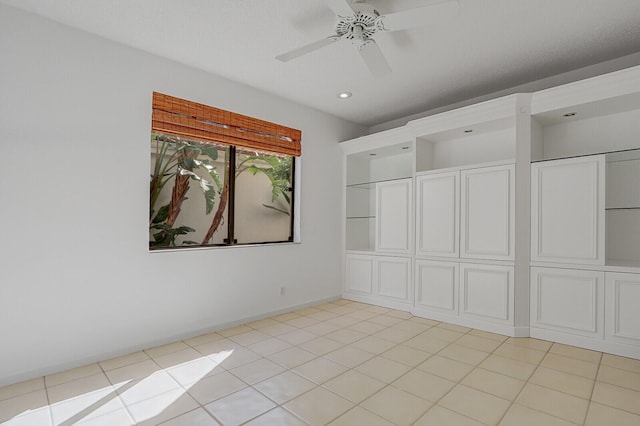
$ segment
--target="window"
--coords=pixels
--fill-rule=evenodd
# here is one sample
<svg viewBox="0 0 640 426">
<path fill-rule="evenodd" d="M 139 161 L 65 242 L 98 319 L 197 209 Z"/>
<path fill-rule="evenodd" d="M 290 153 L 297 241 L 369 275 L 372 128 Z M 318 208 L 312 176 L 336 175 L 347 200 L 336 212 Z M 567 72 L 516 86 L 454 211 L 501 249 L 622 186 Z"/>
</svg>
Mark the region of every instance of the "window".
<svg viewBox="0 0 640 426">
<path fill-rule="evenodd" d="M 222 121 L 214 121 L 202 109 L 221 110 L 154 93 L 154 109 L 151 142 L 151 170 L 150 189 L 149 246 L 151 250 L 200 246 L 216 246 L 288 242 L 294 240 L 294 214 L 295 156 L 300 154 L 300 132 L 268 123 L 276 128 L 276 133 L 258 120 L 252 119 L 261 126 L 257 131 L 245 116 L 241 127 L 237 126 L 238 121 L 228 124 L 236 114 L 224 111 L 228 116 Z M 167 99 L 180 107 L 195 106 L 200 111 L 176 112 L 176 105 L 160 104 Z"/>
</svg>

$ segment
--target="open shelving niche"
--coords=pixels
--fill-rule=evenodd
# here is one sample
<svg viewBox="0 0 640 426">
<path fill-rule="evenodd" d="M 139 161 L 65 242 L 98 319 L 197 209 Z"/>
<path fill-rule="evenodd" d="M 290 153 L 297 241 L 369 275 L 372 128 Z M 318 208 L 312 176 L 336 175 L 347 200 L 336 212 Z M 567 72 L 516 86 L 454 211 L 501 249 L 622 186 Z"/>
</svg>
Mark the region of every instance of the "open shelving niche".
<svg viewBox="0 0 640 426">
<path fill-rule="evenodd" d="M 533 95 L 531 127 L 532 141 L 532 162 L 587 156 L 603 155 L 605 159 L 605 209 L 603 213 L 605 218 L 605 270 L 640 273 L 640 78 L 637 67 L 617 72 L 538 92 Z"/>
<path fill-rule="evenodd" d="M 513 117 L 505 117 L 487 122 L 479 122 L 466 124 L 462 126 L 458 125 L 454 128 L 423 134 L 416 139 L 416 174 L 422 174 L 476 167 L 488 166 L 496 164 L 515 163 L 516 150 L 514 122 Z M 429 130 L 423 128 L 416 131 L 424 132 Z"/>
<path fill-rule="evenodd" d="M 413 140 L 409 139 L 407 141 L 364 151 L 356 152 L 346 156 L 346 167 L 345 200 L 346 212 L 345 239 L 346 251 L 354 253 L 369 253 L 375 251 L 376 189 L 376 184 L 403 179 L 412 178 L 414 172 L 413 168 L 414 146 Z"/>
</svg>

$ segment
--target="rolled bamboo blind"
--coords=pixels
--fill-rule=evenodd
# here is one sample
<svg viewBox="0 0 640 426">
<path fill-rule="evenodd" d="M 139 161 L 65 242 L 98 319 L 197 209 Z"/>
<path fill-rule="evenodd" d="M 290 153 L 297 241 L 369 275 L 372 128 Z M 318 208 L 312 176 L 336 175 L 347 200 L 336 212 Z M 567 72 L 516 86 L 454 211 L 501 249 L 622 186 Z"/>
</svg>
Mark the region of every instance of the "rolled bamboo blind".
<svg viewBox="0 0 640 426">
<path fill-rule="evenodd" d="M 291 128 L 205 105 L 159 93 L 153 91 L 152 131 L 215 142 L 294 156 L 301 156 L 301 131 Z"/>
</svg>

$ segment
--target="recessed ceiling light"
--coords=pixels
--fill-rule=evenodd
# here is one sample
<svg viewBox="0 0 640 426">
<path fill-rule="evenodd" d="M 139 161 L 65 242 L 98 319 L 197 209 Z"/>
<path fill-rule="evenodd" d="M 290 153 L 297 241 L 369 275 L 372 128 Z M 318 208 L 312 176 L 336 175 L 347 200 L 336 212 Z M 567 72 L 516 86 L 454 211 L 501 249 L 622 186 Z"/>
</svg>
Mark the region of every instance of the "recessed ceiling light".
<svg viewBox="0 0 640 426">
<path fill-rule="evenodd" d="M 352 97 L 352 93 L 347 91 L 336 94 L 338 95 L 336 96 L 341 99 L 347 99 L 351 97 Z"/>
<path fill-rule="evenodd" d="M 572 117 L 577 115 L 577 112 L 570 112 L 563 114 L 563 117 Z"/>
<path fill-rule="evenodd" d="M 468 129 L 464 130 L 464 133 L 472 133 L 473 131 L 473 129 Z"/>
</svg>

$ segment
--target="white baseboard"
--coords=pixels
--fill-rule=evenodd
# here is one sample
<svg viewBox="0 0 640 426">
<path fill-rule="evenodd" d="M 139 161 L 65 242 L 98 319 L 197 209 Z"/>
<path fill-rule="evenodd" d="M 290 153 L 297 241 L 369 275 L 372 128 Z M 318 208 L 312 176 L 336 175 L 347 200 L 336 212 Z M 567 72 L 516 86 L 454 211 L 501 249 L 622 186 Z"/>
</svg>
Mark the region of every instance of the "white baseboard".
<svg viewBox="0 0 640 426">
<path fill-rule="evenodd" d="M 334 301 L 340 298 L 340 296 L 335 296 L 294 305 L 253 316 L 246 317 L 236 320 L 224 323 L 220 323 L 191 331 L 159 339 L 142 342 L 138 345 L 124 347 L 114 351 L 99 354 L 89 357 L 75 359 L 68 362 L 53 365 L 10 376 L 0 378 L 0 386 L 4 386 L 56 373 L 121 356 L 142 350 L 155 347 L 228 328 L 248 323 L 262 319 L 328 302 Z"/>
</svg>

